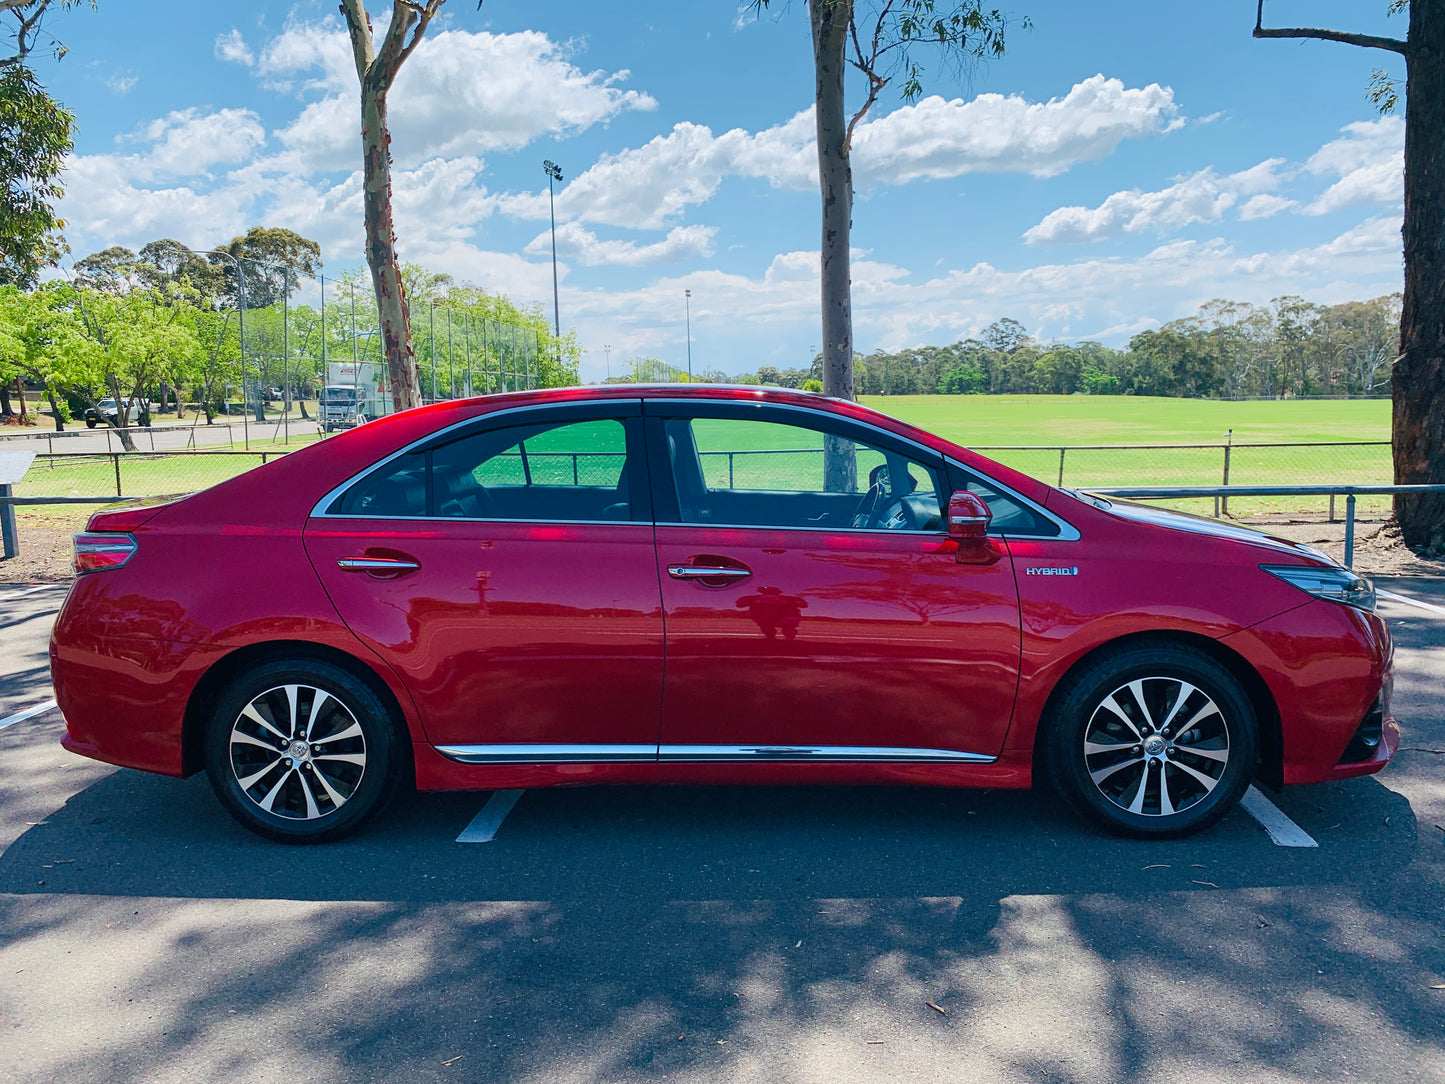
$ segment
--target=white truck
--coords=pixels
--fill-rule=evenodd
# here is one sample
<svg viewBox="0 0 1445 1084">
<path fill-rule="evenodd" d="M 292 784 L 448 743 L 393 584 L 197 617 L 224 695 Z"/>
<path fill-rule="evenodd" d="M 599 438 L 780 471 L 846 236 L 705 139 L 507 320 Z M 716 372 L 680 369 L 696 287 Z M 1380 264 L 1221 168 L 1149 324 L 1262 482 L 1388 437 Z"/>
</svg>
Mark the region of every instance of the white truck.
<svg viewBox="0 0 1445 1084">
<path fill-rule="evenodd" d="M 375 363 L 329 362 L 327 380 L 321 391 L 320 406 L 321 423 L 326 432 L 354 427 L 390 411 L 390 397 L 385 394 L 382 369 Z"/>
</svg>

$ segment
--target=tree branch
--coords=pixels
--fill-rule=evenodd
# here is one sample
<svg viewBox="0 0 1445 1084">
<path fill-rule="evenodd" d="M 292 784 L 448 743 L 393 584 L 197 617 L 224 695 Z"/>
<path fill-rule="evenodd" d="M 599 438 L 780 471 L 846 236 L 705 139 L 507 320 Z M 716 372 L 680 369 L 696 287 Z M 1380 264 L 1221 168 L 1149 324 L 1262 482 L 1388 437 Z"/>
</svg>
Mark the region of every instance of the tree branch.
<svg viewBox="0 0 1445 1084">
<path fill-rule="evenodd" d="M 364 82 L 375 57 L 370 20 L 361 0 L 341 0 L 340 11 L 347 24 L 359 80 Z"/>
<path fill-rule="evenodd" d="M 1405 55 L 1409 53 L 1409 41 L 1386 37 L 1333 30 L 1324 28 L 1263 28 L 1262 21 L 1264 0 L 1258 0 L 1257 21 L 1253 33 L 1254 38 L 1306 38 L 1333 41 L 1362 47 L 1383 49 Z"/>
</svg>

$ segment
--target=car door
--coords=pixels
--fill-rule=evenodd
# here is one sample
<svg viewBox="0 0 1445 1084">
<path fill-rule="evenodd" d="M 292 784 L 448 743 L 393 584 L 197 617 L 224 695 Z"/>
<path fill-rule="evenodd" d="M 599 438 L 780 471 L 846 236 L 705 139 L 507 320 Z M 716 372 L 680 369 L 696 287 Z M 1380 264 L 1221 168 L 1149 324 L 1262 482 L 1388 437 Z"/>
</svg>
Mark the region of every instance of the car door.
<svg viewBox="0 0 1445 1084">
<path fill-rule="evenodd" d="M 306 548 L 332 600 L 352 631 L 399 672 L 414 696 L 429 740 L 472 762 L 655 759 L 662 682 L 663 630 L 638 405 L 635 401 L 514 411 L 449 432 L 397 454 L 324 499 L 306 527 Z"/>
<path fill-rule="evenodd" d="M 658 557 L 666 625 L 667 667 L 660 750 L 662 760 L 987 760 L 1000 752 L 1016 694 L 1020 639 L 1017 594 L 1004 542 L 990 564 L 960 564 L 939 512 L 946 507 L 946 467 L 932 452 L 824 412 L 774 406 L 647 400 L 649 451 L 655 465 Z"/>
</svg>

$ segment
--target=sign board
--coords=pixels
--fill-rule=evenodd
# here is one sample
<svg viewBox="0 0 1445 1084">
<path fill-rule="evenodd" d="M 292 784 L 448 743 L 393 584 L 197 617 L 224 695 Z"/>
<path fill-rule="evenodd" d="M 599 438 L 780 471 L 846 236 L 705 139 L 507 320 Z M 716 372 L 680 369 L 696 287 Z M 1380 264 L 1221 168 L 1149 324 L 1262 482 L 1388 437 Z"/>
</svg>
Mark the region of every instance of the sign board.
<svg viewBox="0 0 1445 1084">
<path fill-rule="evenodd" d="M 0 450 L 0 485 L 14 485 L 20 482 L 30 467 L 37 453 L 33 450 Z"/>
</svg>

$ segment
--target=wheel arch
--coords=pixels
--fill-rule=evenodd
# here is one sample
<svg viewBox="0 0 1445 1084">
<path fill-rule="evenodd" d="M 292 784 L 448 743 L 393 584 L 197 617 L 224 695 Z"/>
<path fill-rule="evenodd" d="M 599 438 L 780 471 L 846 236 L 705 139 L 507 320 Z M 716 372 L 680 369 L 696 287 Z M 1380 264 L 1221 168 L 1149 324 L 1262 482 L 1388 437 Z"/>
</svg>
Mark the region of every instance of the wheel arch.
<svg viewBox="0 0 1445 1084">
<path fill-rule="evenodd" d="M 1214 659 L 1239 681 L 1254 708 L 1259 725 L 1259 763 L 1254 777 L 1277 791 L 1283 784 L 1283 740 L 1281 719 L 1277 703 L 1262 676 L 1244 657 L 1229 647 L 1207 636 L 1180 630 L 1152 630 L 1119 637 L 1095 646 L 1076 659 L 1055 684 L 1043 707 L 1033 745 L 1033 772 L 1036 779 L 1045 778 L 1044 754 L 1046 729 L 1050 726 L 1056 705 L 1066 692 L 1075 676 L 1104 656 L 1144 645 L 1176 644 L 1194 648 Z"/>
<path fill-rule="evenodd" d="M 309 641 L 279 640 L 253 644 L 238 648 L 214 662 L 197 683 L 188 700 L 182 724 L 182 772 L 187 778 L 204 768 L 205 723 L 216 699 L 229 682 L 246 668 L 281 658 L 324 661 L 348 670 L 370 687 L 388 708 L 398 729 L 398 754 L 404 757 L 403 778 L 415 776 L 412 755 L 412 737 L 408 729 L 407 715 L 394 690 L 376 671 L 362 660 L 338 648 Z"/>
</svg>

